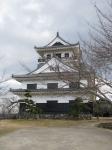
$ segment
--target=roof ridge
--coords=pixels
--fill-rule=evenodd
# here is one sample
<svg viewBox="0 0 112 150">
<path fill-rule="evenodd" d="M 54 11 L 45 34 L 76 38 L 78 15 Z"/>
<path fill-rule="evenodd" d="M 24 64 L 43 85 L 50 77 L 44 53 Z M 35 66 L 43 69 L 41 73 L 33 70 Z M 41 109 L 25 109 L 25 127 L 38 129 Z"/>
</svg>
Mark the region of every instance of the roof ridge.
<svg viewBox="0 0 112 150">
<path fill-rule="evenodd" d="M 46 47 L 50 45 L 56 38 L 58 38 L 67 44 L 71 45 L 72 44 L 68 42 L 63 39 L 59 34 L 59 32 L 57 32 L 56 37 L 50 42 L 46 45 L 43 47 Z"/>
</svg>

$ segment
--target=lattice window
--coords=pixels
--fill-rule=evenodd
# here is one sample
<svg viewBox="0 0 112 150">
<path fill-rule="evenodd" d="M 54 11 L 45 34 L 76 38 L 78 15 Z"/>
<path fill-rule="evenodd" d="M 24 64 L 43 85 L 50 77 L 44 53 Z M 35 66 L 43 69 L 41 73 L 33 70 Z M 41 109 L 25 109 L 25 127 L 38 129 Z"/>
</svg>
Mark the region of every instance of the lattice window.
<svg viewBox="0 0 112 150">
<path fill-rule="evenodd" d="M 80 87 L 80 83 L 78 82 L 70 82 L 69 84 L 69 88 L 74 89 L 79 89 Z"/>
</svg>

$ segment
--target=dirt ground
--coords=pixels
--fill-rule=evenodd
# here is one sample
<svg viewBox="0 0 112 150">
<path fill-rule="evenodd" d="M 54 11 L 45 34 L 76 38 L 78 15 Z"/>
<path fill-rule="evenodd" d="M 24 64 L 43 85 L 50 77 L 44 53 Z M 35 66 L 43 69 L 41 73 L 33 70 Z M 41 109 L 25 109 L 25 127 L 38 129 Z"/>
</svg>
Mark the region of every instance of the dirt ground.
<svg viewBox="0 0 112 150">
<path fill-rule="evenodd" d="M 95 126 L 95 122 L 88 123 L 86 122 L 87 123 L 78 124 L 74 126 L 62 127 L 38 127 L 32 126 L 21 128 L 18 130 L 8 134 L 0 137 L 0 150 L 112 150 L 112 130 L 105 129 L 99 128 Z"/>
</svg>

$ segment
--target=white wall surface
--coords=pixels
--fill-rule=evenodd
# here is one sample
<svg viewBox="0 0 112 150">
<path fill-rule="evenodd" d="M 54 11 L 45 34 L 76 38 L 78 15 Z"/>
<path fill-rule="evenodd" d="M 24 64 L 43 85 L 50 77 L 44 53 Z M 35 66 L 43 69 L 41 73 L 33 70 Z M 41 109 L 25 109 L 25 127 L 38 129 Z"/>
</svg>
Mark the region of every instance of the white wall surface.
<svg viewBox="0 0 112 150">
<path fill-rule="evenodd" d="M 80 95 L 76 95 L 76 96 L 68 94 L 64 95 L 66 94 L 61 94 L 63 95 L 42 95 L 32 96 L 32 100 L 36 103 L 47 103 L 47 101 L 58 101 L 58 103 L 69 103 L 70 100 L 74 100 L 78 97 L 80 97 Z M 89 96 L 84 96 L 82 97 L 84 100 L 85 101 L 89 100 Z M 25 97 L 21 97 L 22 99 Z"/>
<path fill-rule="evenodd" d="M 50 83 L 58 83 L 58 88 L 69 88 L 69 85 L 66 83 L 62 81 L 56 80 L 58 81 L 54 80 L 48 80 L 44 81 L 32 81 L 24 82 L 26 81 L 22 82 L 22 86 L 21 87 L 22 89 L 26 89 L 27 88 L 27 84 L 37 84 L 37 89 L 47 89 L 47 84 Z"/>
<path fill-rule="evenodd" d="M 57 99 L 58 103 L 69 103 L 69 100 L 75 100 L 76 97 L 71 95 L 72 96 L 68 95 L 40 95 L 38 96 L 32 96 L 32 100 L 33 100 L 37 103 L 46 103 L 48 101 L 52 101 L 50 100 L 55 101 L 56 101 Z M 21 98 L 23 98 L 22 96 Z"/>
</svg>

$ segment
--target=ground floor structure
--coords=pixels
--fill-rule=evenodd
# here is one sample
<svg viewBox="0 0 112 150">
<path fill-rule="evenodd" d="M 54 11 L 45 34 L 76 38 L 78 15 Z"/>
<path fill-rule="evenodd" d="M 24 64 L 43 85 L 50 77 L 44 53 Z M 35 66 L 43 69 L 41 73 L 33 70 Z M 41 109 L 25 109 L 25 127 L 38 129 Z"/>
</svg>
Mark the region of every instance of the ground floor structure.
<svg viewBox="0 0 112 150">
<path fill-rule="evenodd" d="M 83 102 L 83 103 L 87 103 L 87 104 L 90 108 L 90 112 L 87 111 L 88 113 L 92 113 L 93 109 L 93 104 L 90 102 L 93 102 L 95 98 L 94 96 L 87 94 L 85 96 L 84 91 L 84 89 L 79 89 L 75 90 L 67 88 L 61 89 L 62 88 L 54 90 L 50 89 L 51 90 L 45 89 L 41 89 L 31 90 L 30 93 L 32 97 L 31 98 L 37 105 L 38 106 L 42 109 L 44 113 L 50 113 L 65 114 L 69 112 L 70 107 L 77 98 L 81 98 Z M 21 100 L 23 99 L 24 101 L 25 97 L 25 93 L 29 92 L 23 89 L 18 89 L 20 90 L 13 90 L 14 93 L 19 95 Z M 24 110 L 24 103 L 21 103 L 20 106 L 20 112 L 21 114 Z"/>
</svg>

